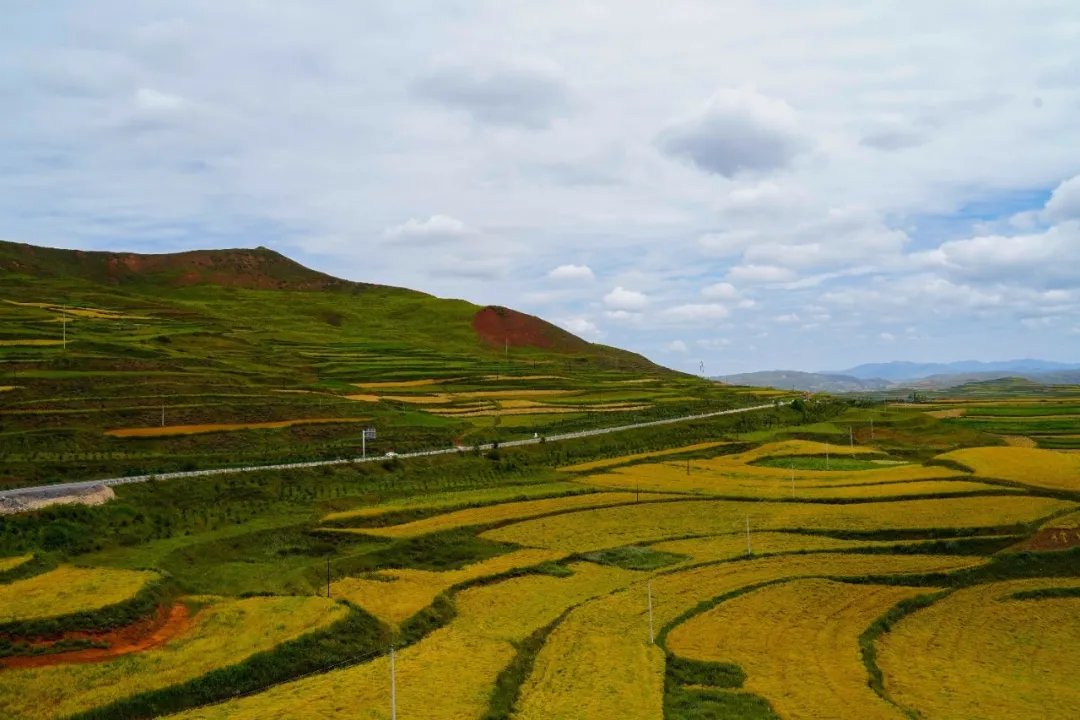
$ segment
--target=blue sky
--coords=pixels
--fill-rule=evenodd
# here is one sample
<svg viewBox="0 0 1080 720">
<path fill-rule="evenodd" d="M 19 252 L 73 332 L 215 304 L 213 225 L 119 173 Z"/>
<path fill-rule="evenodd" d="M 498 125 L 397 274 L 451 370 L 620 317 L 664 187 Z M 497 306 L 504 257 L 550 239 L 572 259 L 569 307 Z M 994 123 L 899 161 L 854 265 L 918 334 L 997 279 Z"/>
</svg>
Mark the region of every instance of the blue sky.
<svg viewBox="0 0 1080 720">
<path fill-rule="evenodd" d="M 671 367 L 714 374 L 776 368 L 818 370 L 892 359 L 940 361 L 1028 356 L 1075 362 L 1080 349 L 1080 6 L 1062 2 L 692 2 L 279 2 L 119 2 L 23 4 L 6 12 L 0 42 L 0 238 L 60 247 L 165 252 L 194 248 L 269 246 L 328 273 L 535 312 L 587 338 L 639 351 Z"/>
</svg>

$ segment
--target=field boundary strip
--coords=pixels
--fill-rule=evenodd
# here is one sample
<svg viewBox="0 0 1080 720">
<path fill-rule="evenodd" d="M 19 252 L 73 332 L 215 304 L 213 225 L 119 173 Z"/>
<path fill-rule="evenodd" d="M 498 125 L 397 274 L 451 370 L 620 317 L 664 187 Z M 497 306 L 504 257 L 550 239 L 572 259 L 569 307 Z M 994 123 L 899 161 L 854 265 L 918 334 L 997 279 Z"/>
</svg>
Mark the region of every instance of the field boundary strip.
<svg viewBox="0 0 1080 720">
<path fill-rule="evenodd" d="M 73 490 L 89 488 L 99 485 L 111 486 L 148 482 L 152 480 L 168 480 L 264 470 L 285 470 L 350 464 L 379 461 L 386 458 L 374 455 L 367 458 L 350 458 L 330 460 L 186 471 L 115 478 L 19 488 L 0 491 L 0 499 L 42 493 L 57 495 L 65 494 Z M 638 423 L 534 438 L 479 445 L 479 450 L 491 450 L 497 446 L 504 448 L 575 439 L 656 426 L 775 408 L 775 402 L 761 405 Z M 474 449 L 453 447 L 395 455 L 397 459 L 402 459 L 458 453 Z"/>
</svg>

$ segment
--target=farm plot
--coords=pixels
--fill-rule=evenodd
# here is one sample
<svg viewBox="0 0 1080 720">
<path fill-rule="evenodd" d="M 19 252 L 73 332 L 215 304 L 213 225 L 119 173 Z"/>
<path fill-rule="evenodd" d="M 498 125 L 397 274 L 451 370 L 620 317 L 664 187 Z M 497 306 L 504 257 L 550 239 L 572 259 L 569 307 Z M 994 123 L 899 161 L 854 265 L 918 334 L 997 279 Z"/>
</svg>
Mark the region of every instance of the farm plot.
<svg viewBox="0 0 1080 720">
<path fill-rule="evenodd" d="M 1051 450 L 1011 447 L 981 447 L 954 451 L 940 455 L 939 459 L 955 462 L 972 469 L 976 474 L 1042 488 L 1080 492 L 1080 455 L 1062 453 Z"/>
<path fill-rule="evenodd" d="M 459 583 L 560 559 L 565 553 L 524 549 L 450 571 L 428 571 L 412 569 L 390 570 L 365 578 L 347 578 L 331 583 L 331 596 L 347 598 L 380 619 L 394 625 L 399 624 L 431 604 L 438 595 Z"/>
<path fill-rule="evenodd" d="M 64 716 L 102 706 L 119 699 L 185 682 L 217 669 L 231 665 L 309 632 L 329 625 L 348 613 L 346 606 L 318 597 L 259 597 L 237 600 L 203 598 L 211 604 L 199 612 L 186 632 L 159 648 L 100 663 L 65 664 L 0 672 L 0 704 L 13 718 L 26 719 Z"/>
<path fill-rule="evenodd" d="M 535 500 L 465 509 L 415 521 L 383 528 L 365 528 L 356 532 L 394 538 L 408 538 L 454 528 L 487 524 L 584 508 L 633 503 L 638 499 L 635 493 L 595 493 L 584 495 Z M 640 497 L 644 501 L 670 499 L 670 495 L 648 494 Z"/>
<path fill-rule="evenodd" d="M 275 429 L 290 427 L 295 425 L 364 422 L 369 418 L 312 418 L 265 422 L 209 424 L 115 429 L 105 431 L 106 435 L 123 438 L 138 437 L 153 437 L 210 433 L 242 430 Z"/>
<path fill-rule="evenodd" d="M 860 548 L 890 547 L 901 543 L 893 541 L 846 540 L 824 536 L 795 533 L 757 532 L 751 535 L 751 550 L 754 556 L 811 551 L 846 550 Z M 661 542 L 649 546 L 652 550 L 690 556 L 683 564 L 710 562 L 743 558 L 747 556 L 747 539 L 745 533 L 729 533 L 722 535 Z"/>
<path fill-rule="evenodd" d="M 515 578 L 492 585 L 467 589 L 455 595 L 459 615 L 448 625 L 396 655 L 397 705 L 399 716 L 437 720 L 484 717 L 499 672 L 513 659 L 516 643 L 557 618 L 566 608 L 625 586 L 642 574 L 580 562 L 571 566 L 573 574 L 565 578 L 538 575 Z M 367 664 L 290 683 L 250 697 L 182 714 L 178 718 L 206 720 L 224 718 L 239 720 L 273 717 L 307 717 L 383 719 L 390 717 L 389 659 L 382 657 Z"/>
<path fill-rule="evenodd" d="M 49 572 L 0 586 L 0 622 L 32 620 L 62 616 L 79 612 L 93 611 L 131 599 L 149 583 L 160 578 L 155 572 L 99 568 L 83 568 L 71 566 L 62 566 Z"/>
<path fill-rule="evenodd" d="M 628 463 L 643 459 L 705 450 L 730 444 L 722 441 L 701 443 L 672 449 L 641 453 L 630 455 L 582 463 L 557 468 L 563 472 L 585 472 Z"/>
<path fill-rule="evenodd" d="M 549 636 L 522 691 L 517 717 L 521 720 L 574 720 L 584 717 L 654 720 L 663 716 L 664 654 L 660 647 L 649 643 L 646 583 L 639 581 L 625 590 L 591 601 L 572 611 Z M 774 557 L 713 565 L 654 577 L 652 583 L 654 623 L 657 630 L 680 617 L 701 602 L 738 589 L 790 577 L 920 573 L 957 569 L 981 563 L 982 559 L 945 556 L 913 556 L 824 554 Z"/>
<path fill-rule="evenodd" d="M 1080 712 L 1080 683 L 1076 683 L 1075 668 L 1080 667 L 1080 596 L 1021 600 L 1009 597 L 1015 593 L 1049 588 L 1080 587 L 1077 579 L 1041 579 L 995 583 L 962 589 L 900 620 L 878 642 L 878 663 L 883 672 L 885 690 L 896 703 L 925 717 L 1007 719 L 1016 718 L 1077 717 Z"/>
<path fill-rule="evenodd" d="M 33 557 L 32 553 L 19 556 L 0 558 L 0 574 L 16 568 L 30 561 Z"/>
<path fill-rule="evenodd" d="M 745 688 L 767 699 L 781 717 L 819 717 L 863 719 L 904 720 L 905 715 L 876 694 L 868 685 L 868 675 L 862 661 L 858 637 L 875 619 L 901 600 L 932 591 L 926 588 L 850 584 L 820 579 L 808 579 L 768 586 L 727 601 L 677 626 L 667 638 L 668 649 L 679 656 L 702 661 L 736 663 L 747 673 Z"/>
<path fill-rule="evenodd" d="M 860 532 L 886 530 L 988 528 L 1033 521 L 1076 506 L 1070 502 L 1046 498 L 1023 496 L 950 498 L 837 505 L 792 502 L 778 503 L 702 500 L 698 501 L 650 503 L 589 510 L 527 520 L 485 532 L 481 538 L 567 552 L 585 552 L 620 546 L 695 536 L 716 535 L 743 531 L 748 517 L 753 532 L 787 529 L 850 531 Z"/>
</svg>

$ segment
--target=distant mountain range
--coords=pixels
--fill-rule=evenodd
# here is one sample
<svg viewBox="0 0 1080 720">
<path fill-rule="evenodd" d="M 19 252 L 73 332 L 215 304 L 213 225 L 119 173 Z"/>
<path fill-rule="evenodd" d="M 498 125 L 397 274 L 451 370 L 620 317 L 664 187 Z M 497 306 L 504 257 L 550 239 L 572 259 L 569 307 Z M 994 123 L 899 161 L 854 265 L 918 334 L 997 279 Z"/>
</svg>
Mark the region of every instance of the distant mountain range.
<svg viewBox="0 0 1080 720">
<path fill-rule="evenodd" d="M 844 375 L 862 379 L 880 379 L 894 381 L 901 381 L 925 378 L 940 375 L 954 375 L 978 373 L 1006 373 L 1000 376 L 1019 375 L 1026 373 L 1042 373 L 1072 370 L 1080 370 L 1080 363 L 1064 363 L 1034 359 L 1017 359 L 1015 360 L 990 362 L 974 361 L 960 361 L 948 363 L 918 363 L 903 361 L 864 364 L 838 371 L 823 371 L 818 374 L 833 375 Z"/>
<path fill-rule="evenodd" d="M 1022 378 L 1042 384 L 1080 383 L 1080 363 L 1073 364 L 1031 359 L 995 362 L 963 361 L 948 363 L 929 363 L 895 362 L 860 365 L 843 371 L 814 373 L 788 370 L 764 371 L 723 376 L 712 378 L 725 383 L 761 387 L 792 388 L 800 391 L 842 393 L 913 389 L 935 389 L 953 387 L 972 382 L 993 380 L 1007 377 Z"/>
</svg>

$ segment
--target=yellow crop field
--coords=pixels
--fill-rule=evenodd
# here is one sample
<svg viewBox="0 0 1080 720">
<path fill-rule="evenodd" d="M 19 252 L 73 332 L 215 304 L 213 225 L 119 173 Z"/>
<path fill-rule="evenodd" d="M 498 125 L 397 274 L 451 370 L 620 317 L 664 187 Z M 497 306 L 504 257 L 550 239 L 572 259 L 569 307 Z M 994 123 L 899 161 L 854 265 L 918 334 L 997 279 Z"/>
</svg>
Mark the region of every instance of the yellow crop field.
<svg viewBox="0 0 1080 720">
<path fill-rule="evenodd" d="M 881 453 L 877 450 L 862 446 L 852 446 L 844 444 L 831 444 L 800 440 L 787 440 L 785 441 L 768 443 L 739 454 L 719 456 L 708 460 L 696 461 L 696 464 L 707 468 L 715 465 L 723 467 L 746 464 L 763 458 L 808 455 L 821 455 L 850 456 Z"/>
<path fill-rule="evenodd" d="M 369 578 L 344 578 L 331 584 L 332 597 L 343 597 L 355 603 L 377 617 L 391 624 L 399 624 L 431 604 L 439 594 L 459 583 L 559 559 L 566 554 L 552 551 L 526 549 L 499 556 L 455 570 L 438 572 L 412 569 L 388 570 Z"/>
<path fill-rule="evenodd" d="M 675 655 L 698 660 L 739 664 L 747 674 L 745 688 L 767 699 L 781 717 L 826 717 L 859 720 L 905 720 L 905 714 L 878 696 L 868 685 L 868 675 L 863 663 L 857 637 L 880 615 L 903 599 L 933 591 L 928 588 L 850 584 L 820 579 L 808 579 L 768 586 L 727 601 L 677 626 L 668 637 L 668 647 Z"/>
<path fill-rule="evenodd" d="M 979 447 L 959 450 L 943 454 L 938 458 L 955 462 L 970 468 L 978 475 L 1012 481 L 1043 488 L 1076 491 L 1080 490 L 1080 456 L 1048 450 L 1018 447 Z"/>
<path fill-rule="evenodd" d="M 0 558 L 0 573 L 9 571 L 24 564 L 33 558 L 32 553 L 19 556 Z"/>
<path fill-rule="evenodd" d="M 65 565 L 46 573 L 0 586 L 0 622 L 6 622 L 55 617 L 83 611 L 92 611 L 130 599 L 148 583 L 159 578 L 158 573 L 106 568 L 83 568 Z"/>
<path fill-rule="evenodd" d="M 363 389 L 381 389 L 408 388 L 423 387 L 432 385 L 450 383 L 465 379 L 461 377 L 456 378 L 434 379 L 422 379 L 407 381 L 393 381 L 379 382 L 351 383 L 356 387 Z"/>
<path fill-rule="evenodd" d="M 627 585 L 642 574 L 580 562 L 572 567 L 574 574 L 569 577 L 528 576 L 463 591 L 456 598 L 458 615 L 451 623 L 396 655 L 397 705 L 399 716 L 437 720 L 454 720 L 483 717 L 497 676 L 515 654 L 513 644 L 558 617 L 564 610 L 580 602 Z M 186 720 L 201 719 L 260 720 L 267 717 L 304 717 L 389 719 L 390 696 L 388 660 L 384 656 L 368 664 L 315 676 L 280 686 L 253 696 L 177 716 Z"/>
<path fill-rule="evenodd" d="M 482 525 L 514 519 L 600 506 L 634 503 L 637 498 L 635 493 L 596 493 L 584 495 L 534 500 L 466 509 L 385 528 L 366 528 L 356 531 L 366 534 L 397 538 L 414 537 L 438 531 L 475 525 Z M 642 502 L 668 499 L 671 495 L 643 494 L 640 498 Z"/>
<path fill-rule="evenodd" d="M 19 386 L 0 386 L 0 392 L 4 392 L 13 390 L 17 388 Z"/>
<path fill-rule="evenodd" d="M 16 340 L 0 340 L 0 346 L 55 346 L 62 345 L 63 341 L 59 339 L 55 340 L 49 339 L 18 339 Z"/>
<path fill-rule="evenodd" d="M 100 663 L 65 664 L 0 672 L 0 706 L 6 710 L 4 716 L 23 719 L 65 716 L 107 704 L 120 698 L 185 682 L 216 669 L 237 663 L 254 654 L 333 623 L 348 612 L 343 605 L 319 597 L 258 597 L 238 600 L 215 599 L 195 617 L 190 629 L 158 648 Z"/>
<path fill-rule="evenodd" d="M 664 654 L 659 647 L 648 643 L 647 585 L 641 580 L 625 590 L 599 598 L 574 609 L 553 631 L 536 657 L 533 671 L 522 690 L 517 717 L 521 720 L 577 720 L 583 717 L 628 720 L 654 720 L 662 717 Z M 658 576 L 652 579 L 654 625 L 658 629 L 705 600 L 746 586 L 791 577 L 921 573 L 953 570 L 981 563 L 984 559 L 947 556 L 905 556 L 837 554 L 779 556 L 713 565 Z"/>
<path fill-rule="evenodd" d="M 505 409 L 490 409 L 460 412 L 437 409 L 431 411 L 437 414 L 447 414 L 462 418 L 495 416 L 540 415 L 582 413 L 586 412 L 601 413 L 628 412 L 648 409 L 649 405 L 621 406 L 616 407 L 606 406 L 596 406 L 582 405 L 580 406 L 549 406 L 529 408 Z"/>
<path fill-rule="evenodd" d="M 191 425 L 117 429 L 105 431 L 105 435 L 116 437 L 148 437 L 195 434 L 252 429 L 272 429 L 288 427 L 303 424 L 316 424 L 366 422 L 369 418 L 311 418 L 281 421 L 249 423 Z"/>
<path fill-rule="evenodd" d="M 580 480 L 583 484 L 606 489 L 637 489 L 764 499 L 800 498 L 805 499 L 846 498 L 881 498 L 910 495 L 967 493 L 978 491 L 1004 491 L 1001 486 L 975 482 L 937 478 L 964 477 L 946 468 L 916 466 L 896 466 L 873 470 L 858 471 L 858 476 L 842 473 L 791 472 L 775 468 L 749 467 L 752 471 L 765 470 L 770 472 L 739 477 L 734 475 L 726 477 L 690 475 L 674 467 L 646 465 L 614 470 L 607 474 L 591 476 Z M 830 482 L 822 482 L 822 475 L 841 476 Z"/>
<path fill-rule="evenodd" d="M 731 443 L 720 441 L 715 442 L 707 442 L 665 450 L 641 453 L 559 467 L 560 472 L 582 472 L 600 469 L 614 465 L 618 465 L 642 459 L 703 450 L 730 444 Z"/>
<path fill-rule="evenodd" d="M 1031 496 L 990 496 L 899 501 L 842 505 L 701 500 L 697 501 L 646 503 L 588 510 L 527 520 L 485 532 L 481 536 L 493 540 L 568 552 L 585 552 L 607 548 L 691 536 L 714 535 L 742 531 L 748 516 L 752 530 L 804 529 L 865 531 L 891 529 L 972 528 L 1000 526 L 1036 520 L 1076 505 L 1067 501 Z"/>
<path fill-rule="evenodd" d="M 855 548 L 886 547 L 901 544 L 919 544 L 915 542 L 848 540 L 808 534 L 768 532 L 756 532 L 751 535 L 752 552 L 755 556 L 806 551 L 845 550 Z M 740 558 L 747 555 L 747 545 L 745 532 L 706 537 L 667 541 L 651 545 L 655 550 L 690 556 L 683 564 L 707 562 Z"/>
<path fill-rule="evenodd" d="M 1075 671 L 1080 665 L 1080 598 L 1008 599 L 1013 593 L 1050 587 L 1080 587 L 1080 580 L 1074 578 L 1013 581 L 977 586 L 960 590 L 900 620 L 878 642 L 878 663 L 884 674 L 885 690 L 895 702 L 926 717 L 1006 719 L 1021 718 L 1075 717 L 1080 708 L 1080 688 Z"/>
<path fill-rule="evenodd" d="M 409 509 L 427 509 L 458 506 L 476 503 L 496 503 L 502 501 L 521 500 L 583 491 L 581 486 L 571 482 L 554 482 L 523 485 L 513 485 L 473 490 L 427 494 L 419 498 L 412 496 L 392 500 L 372 506 L 327 514 L 323 517 L 324 521 L 338 520 L 353 517 L 369 517 Z"/>
</svg>

